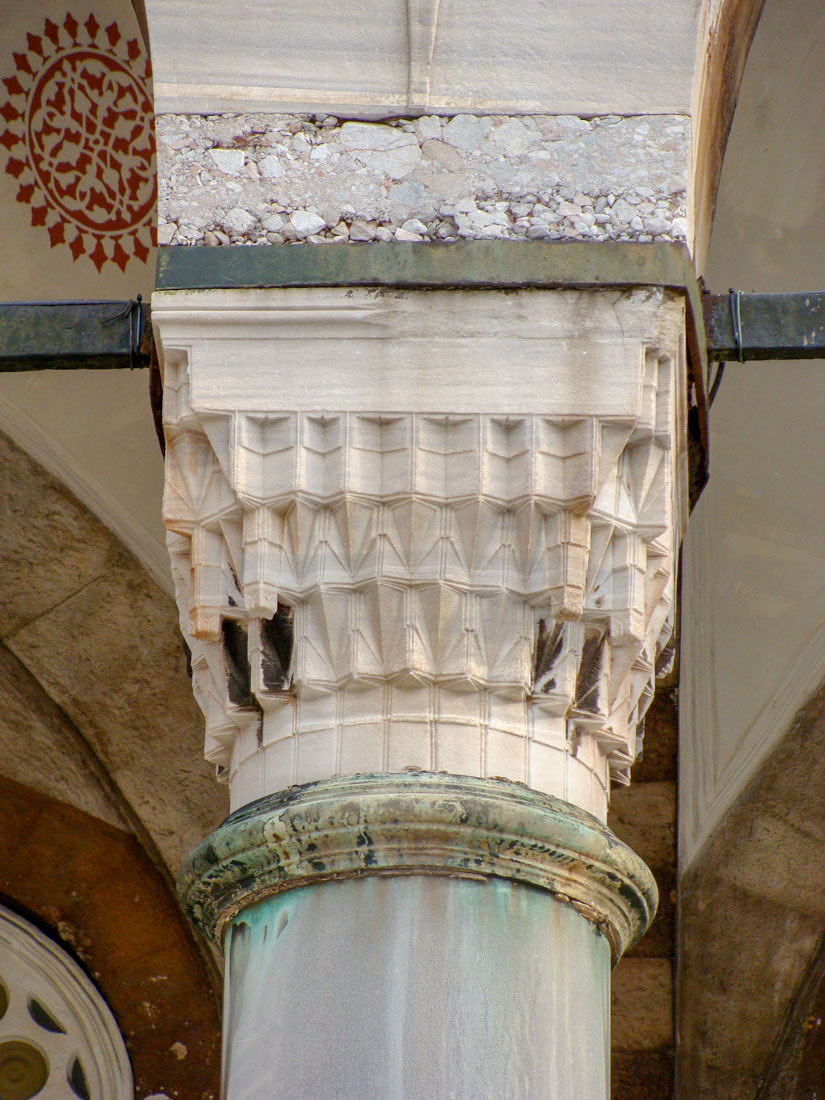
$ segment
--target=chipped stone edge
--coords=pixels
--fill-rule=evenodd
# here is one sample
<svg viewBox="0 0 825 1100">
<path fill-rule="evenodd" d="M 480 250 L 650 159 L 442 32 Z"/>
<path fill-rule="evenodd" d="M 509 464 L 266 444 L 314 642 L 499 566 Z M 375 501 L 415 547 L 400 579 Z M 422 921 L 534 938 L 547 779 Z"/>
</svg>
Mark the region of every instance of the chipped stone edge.
<svg viewBox="0 0 825 1100">
<path fill-rule="evenodd" d="M 507 781 L 410 770 L 398 774 L 383 773 L 342 777 L 295 787 L 258 800 L 233 814 L 195 849 L 181 869 L 177 890 L 186 913 L 207 937 L 220 948 L 226 926 L 241 910 L 263 898 L 295 887 L 365 875 L 431 874 L 485 879 L 496 877 L 543 888 L 590 920 L 609 941 L 613 963 L 647 931 L 659 900 L 655 880 L 644 862 L 595 817 L 561 800 Z"/>
</svg>

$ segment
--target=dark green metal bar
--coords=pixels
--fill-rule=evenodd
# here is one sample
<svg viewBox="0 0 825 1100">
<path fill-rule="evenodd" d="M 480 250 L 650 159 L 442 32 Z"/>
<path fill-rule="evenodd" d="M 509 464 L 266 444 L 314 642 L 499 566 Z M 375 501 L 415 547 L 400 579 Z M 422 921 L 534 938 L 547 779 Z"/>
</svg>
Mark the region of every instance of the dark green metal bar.
<svg viewBox="0 0 825 1100">
<path fill-rule="evenodd" d="M 100 369 L 149 367 L 152 353 L 152 335 L 149 305 L 134 301 L 107 301 L 103 302 L 58 302 L 0 303 L 0 373 L 49 369 Z"/>
<path fill-rule="evenodd" d="M 687 249 L 675 244 L 641 244 L 630 242 L 577 242 L 464 241 L 452 243 L 376 243 L 318 247 L 294 245 L 212 248 L 165 247 L 158 250 L 157 289 L 181 289 L 340 286 L 398 286 L 424 288 L 502 288 L 619 285 L 684 285 L 695 278 Z"/>
<path fill-rule="evenodd" d="M 825 359 L 825 291 L 797 293 L 736 293 L 721 295 L 706 295 L 704 303 L 704 322 L 709 360 L 748 360 Z"/>
</svg>

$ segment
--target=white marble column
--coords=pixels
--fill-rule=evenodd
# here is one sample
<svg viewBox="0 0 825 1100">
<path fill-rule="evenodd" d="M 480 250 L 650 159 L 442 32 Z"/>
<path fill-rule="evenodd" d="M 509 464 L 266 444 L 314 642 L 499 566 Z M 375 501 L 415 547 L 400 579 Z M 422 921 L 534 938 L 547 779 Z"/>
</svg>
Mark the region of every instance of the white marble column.
<svg viewBox="0 0 825 1100">
<path fill-rule="evenodd" d="M 607 1100 L 609 965 L 646 930 L 657 900 L 650 872 L 605 826 L 611 784 L 628 782 L 657 672 L 668 661 L 678 548 L 687 510 L 685 300 L 675 289 L 705 212 L 717 132 L 702 114 L 708 97 L 725 100 L 712 67 L 725 4 L 641 1 L 621 17 L 609 5 L 529 0 L 514 14 L 496 1 L 365 0 L 356 7 L 262 0 L 230 21 L 219 7 L 189 0 L 146 0 L 155 69 L 161 286 L 152 310 L 163 366 L 167 465 L 164 509 L 183 631 L 191 645 L 194 691 L 206 717 L 206 754 L 229 785 L 233 814 L 192 855 L 181 875 L 181 898 L 194 921 L 228 956 L 223 1100 L 293 1097 Z"/>
<path fill-rule="evenodd" d="M 683 299 L 663 288 L 495 291 L 317 288 L 156 293 L 152 313 L 162 351 L 167 459 L 165 515 L 184 632 L 191 646 L 194 688 L 207 720 L 207 754 L 230 785 L 234 815 L 194 853 L 182 881 L 183 899 L 202 928 L 228 950 L 226 1100 L 263 1096 L 560 1096 L 602 1100 L 607 1094 L 609 963 L 643 932 L 655 906 L 655 887 L 643 864 L 604 828 L 610 781 L 626 782 L 670 632 L 676 550 L 685 510 Z"/>
<path fill-rule="evenodd" d="M 245 909 L 227 932 L 227 957 L 231 980 L 227 998 L 225 1080 L 227 1096 L 239 1098 L 335 1096 L 349 1100 L 448 1097 L 487 1100 L 548 1097 L 587 1100 L 609 1095 L 609 945 L 590 921 L 541 890 L 496 879 L 486 883 L 420 875 L 344 881 L 280 893 Z M 344 949 L 340 929 L 348 929 Z"/>
</svg>

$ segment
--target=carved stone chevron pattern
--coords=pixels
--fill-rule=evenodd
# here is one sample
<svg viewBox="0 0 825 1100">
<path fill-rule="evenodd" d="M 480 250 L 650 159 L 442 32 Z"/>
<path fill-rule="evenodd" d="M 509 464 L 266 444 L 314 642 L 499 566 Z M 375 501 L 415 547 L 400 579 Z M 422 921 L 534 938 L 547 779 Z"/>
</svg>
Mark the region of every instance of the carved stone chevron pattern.
<svg viewBox="0 0 825 1100">
<path fill-rule="evenodd" d="M 234 807 L 295 784 L 341 775 L 415 768 L 513 780 L 568 800 L 604 819 L 611 778 L 626 783 L 671 628 L 675 555 L 683 506 L 684 452 L 679 442 L 685 392 L 681 301 L 663 291 L 534 291 L 525 311 L 551 317 L 546 333 L 515 331 L 531 321 L 516 310 L 508 325 L 506 296 L 487 291 L 454 305 L 478 312 L 460 343 L 427 333 L 440 304 L 424 291 L 383 302 L 369 292 L 280 291 L 240 317 L 224 291 L 206 312 L 202 296 L 156 295 L 153 312 L 163 348 L 167 447 L 165 514 L 182 627 L 191 647 L 195 695 L 206 716 L 206 754 L 230 780 Z M 546 391 L 522 400 L 508 373 L 530 373 L 525 356 L 549 362 Z M 588 339 L 615 392 L 605 403 L 570 373 L 588 369 Z M 400 378 L 396 341 L 425 359 L 423 385 Z M 455 394 L 450 411 L 428 409 L 431 391 L 454 373 Z M 480 381 L 489 365 L 498 379 L 502 412 L 491 411 Z M 342 374 L 347 377 L 352 408 L 324 407 Z M 377 304 L 382 339 L 363 329 L 358 311 Z M 295 329 L 297 304 L 318 308 L 318 324 Z M 331 344 L 322 314 L 335 294 L 335 333 Z M 510 368 L 496 359 L 508 334 L 515 350 Z M 285 357 L 297 364 L 291 394 Z M 629 332 L 635 301 L 638 332 Z"/>
</svg>

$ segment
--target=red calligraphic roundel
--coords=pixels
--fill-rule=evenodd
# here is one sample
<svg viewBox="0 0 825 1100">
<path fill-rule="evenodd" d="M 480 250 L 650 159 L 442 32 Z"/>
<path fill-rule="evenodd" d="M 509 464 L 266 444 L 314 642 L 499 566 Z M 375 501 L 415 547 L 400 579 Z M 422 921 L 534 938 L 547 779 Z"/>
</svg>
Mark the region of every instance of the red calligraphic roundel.
<svg viewBox="0 0 825 1100">
<path fill-rule="evenodd" d="M 75 260 L 87 254 L 99 270 L 109 261 L 124 270 L 132 255 L 145 262 L 152 242 L 152 222 L 156 193 L 151 101 L 147 88 L 149 66 L 136 39 L 124 40 L 115 22 L 103 29 L 92 14 L 82 24 L 68 13 L 61 26 L 47 19 L 42 35 L 28 34 L 26 51 L 13 54 L 17 72 L 3 81 L 10 98 L 0 113 L 9 127 L 0 138 L 8 153 L 6 171 L 20 181 L 16 199 L 31 206 L 31 224 L 47 229 L 52 247 L 68 245 Z"/>
</svg>

